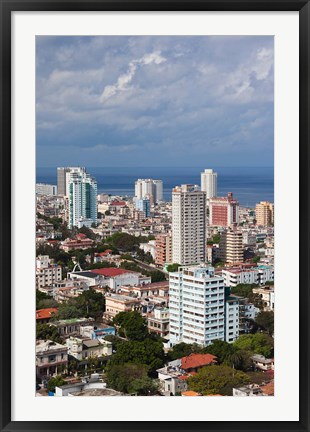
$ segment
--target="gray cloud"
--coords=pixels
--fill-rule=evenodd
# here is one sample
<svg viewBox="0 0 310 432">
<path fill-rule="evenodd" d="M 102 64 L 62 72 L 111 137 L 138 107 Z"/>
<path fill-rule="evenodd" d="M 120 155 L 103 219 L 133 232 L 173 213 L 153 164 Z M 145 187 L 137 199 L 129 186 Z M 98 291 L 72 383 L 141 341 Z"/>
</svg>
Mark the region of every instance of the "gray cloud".
<svg viewBox="0 0 310 432">
<path fill-rule="evenodd" d="M 162 154 L 175 155 L 176 149 L 184 151 L 183 162 L 187 163 L 188 155 L 184 154 L 189 150 L 198 163 L 202 157 L 218 159 L 222 165 L 239 158 L 243 165 L 252 163 L 250 148 L 255 155 L 259 146 L 266 151 L 255 163 L 273 164 L 273 37 L 126 37 L 37 37 L 37 77 L 36 90 L 38 165 L 58 164 L 64 155 L 76 154 L 71 149 L 79 150 L 96 164 L 102 156 L 108 164 L 114 164 L 116 158 L 126 154 L 128 164 L 133 165 L 137 159 L 141 161 L 141 150 L 144 154 L 144 163 L 148 164 L 151 160 L 160 163 Z M 62 149 L 53 155 L 50 148 Z M 182 155 L 175 159 L 179 163 Z"/>
</svg>

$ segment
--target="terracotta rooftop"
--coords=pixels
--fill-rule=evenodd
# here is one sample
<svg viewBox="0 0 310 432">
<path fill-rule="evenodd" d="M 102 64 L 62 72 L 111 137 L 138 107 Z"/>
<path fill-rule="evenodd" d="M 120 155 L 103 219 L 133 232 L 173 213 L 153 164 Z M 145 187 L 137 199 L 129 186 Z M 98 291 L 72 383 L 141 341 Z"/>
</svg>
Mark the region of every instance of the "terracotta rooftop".
<svg viewBox="0 0 310 432">
<path fill-rule="evenodd" d="M 52 314 L 56 313 L 59 310 L 56 308 L 46 308 L 44 309 L 36 310 L 36 319 L 46 319 L 51 318 Z"/>
<path fill-rule="evenodd" d="M 107 277 L 113 277 L 128 273 L 138 273 L 129 270 L 117 268 L 99 268 L 101 269 L 97 269 L 91 270 L 91 272 L 97 274 Z"/>
<path fill-rule="evenodd" d="M 265 385 L 260 387 L 262 388 L 261 389 L 263 393 L 269 396 L 274 396 L 274 382 L 273 380 L 271 381 Z"/>
<path fill-rule="evenodd" d="M 186 392 L 182 392 L 182 396 L 201 396 L 200 393 L 198 393 L 194 391 L 184 391 Z"/>
<path fill-rule="evenodd" d="M 200 367 L 215 363 L 217 362 L 217 357 L 211 354 L 190 354 L 189 356 L 181 358 L 181 365 L 182 369 L 186 370 L 188 369 Z"/>
</svg>

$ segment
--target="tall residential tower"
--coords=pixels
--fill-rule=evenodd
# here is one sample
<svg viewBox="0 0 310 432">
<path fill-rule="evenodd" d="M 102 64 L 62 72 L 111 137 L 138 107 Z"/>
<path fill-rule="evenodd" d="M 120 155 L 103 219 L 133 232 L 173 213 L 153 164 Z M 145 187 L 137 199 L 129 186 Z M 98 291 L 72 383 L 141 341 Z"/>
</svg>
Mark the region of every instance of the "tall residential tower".
<svg viewBox="0 0 310 432">
<path fill-rule="evenodd" d="M 207 201 L 209 199 L 217 196 L 217 173 L 212 170 L 214 169 L 205 169 L 203 173 L 201 173 L 201 191 L 207 192 L 206 193 L 206 197 Z"/>
<path fill-rule="evenodd" d="M 177 263 L 183 265 L 199 264 L 205 262 L 206 256 L 206 196 L 205 192 L 199 191 L 198 185 L 182 185 L 174 188 L 172 192 L 172 259 L 173 263 Z"/>
<path fill-rule="evenodd" d="M 97 222 L 97 181 L 87 173 L 82 171 L 75 170 L 66 174 L 67 178 L 67 186 L 68 190 L 67 192 L 69 200 L 69 221 L 68 225 L 71 230 L 75 226 L 79 227 L 83 225 L 88 226 Z"/>
<path fill-rule="evenodd" d="M 214 274 L 214 267 L 196 266 L 180 267 L 178 271 L 169 274 L 169 302 L 170 324 L 170 342 L 174 344 L 182 342 L 190 344 L 195 343 L 204 346 L 208 345 L 217 340 L 225 341 L 225 289 L 223 277 Z"/>
</svg>

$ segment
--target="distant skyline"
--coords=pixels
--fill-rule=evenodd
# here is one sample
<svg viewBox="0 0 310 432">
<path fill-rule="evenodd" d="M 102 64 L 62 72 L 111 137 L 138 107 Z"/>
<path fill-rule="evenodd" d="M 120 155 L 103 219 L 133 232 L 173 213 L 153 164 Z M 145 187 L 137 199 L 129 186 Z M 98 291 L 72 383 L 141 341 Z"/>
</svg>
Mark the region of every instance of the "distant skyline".
<svg viewBox="0 0 310 432">
<path fill-rule="evenodd" d="M 193 167 L 241 167 L 274 166 L 274 88 L 273 75 L 274 53 L 272 36 L 109 36 L 82 37 L 36 36 L 36 161 L 38 167 L 72 166 L 77 165 L 89 167 L 154 167 L 158 166 Z"/>
</svg>

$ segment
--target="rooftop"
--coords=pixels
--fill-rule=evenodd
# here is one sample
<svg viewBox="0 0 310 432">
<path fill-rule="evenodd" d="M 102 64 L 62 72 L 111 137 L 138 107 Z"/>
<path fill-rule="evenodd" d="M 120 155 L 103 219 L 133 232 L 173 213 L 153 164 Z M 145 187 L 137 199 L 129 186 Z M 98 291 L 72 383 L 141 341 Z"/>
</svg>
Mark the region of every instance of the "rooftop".
<svg viewBox="0 0 310 432">
<path fill-rule="evenodd" d="M 124 274 L 139 274 L 139 273 L 124 269 L 118 268 L 101 268 L 99 269 L 95 269 L 90 271 L 95 274 L 100 275 L 107 277 L 113 277 L 118 276 Z"/>
<path fill-rule="evenodd" d="M 216 363 L 217 361 L 217 357 L 211 354 L 190 354 L 189 356 L 181 358 L 181 366 L 183 370 L 200 367 Z"/>
<path fill-rule="evenodd" d="M 36 310 L 36 319 L 45 319 L 52 318 L 50 317 L 58 311 L 58 309 L 56 308 L 44 308 L 46 309 L 42 309 Z"/>
</svg>

